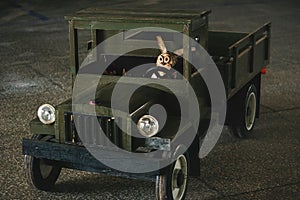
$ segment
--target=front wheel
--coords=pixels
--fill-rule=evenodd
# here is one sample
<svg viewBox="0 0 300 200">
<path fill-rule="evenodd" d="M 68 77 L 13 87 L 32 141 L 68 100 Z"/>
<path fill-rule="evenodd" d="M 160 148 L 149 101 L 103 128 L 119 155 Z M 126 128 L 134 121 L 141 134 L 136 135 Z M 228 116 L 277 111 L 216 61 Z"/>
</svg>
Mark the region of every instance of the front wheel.
<svg viewBox="0 0 300 200">
<path fill-rule="evenodd" d="M 257 90 L 255 86 L 255 85 L 252 84 L 248 89 L 245 97 L 244 104 L 244 108 L 242 111 L 242 117 L 241 122 L 239 125 L 233 126 L 229 126 L 229 130 L 236 136 L 240 138 L 244 138 L 248 136 L 252 131 L 254 127 L 255 123 L 257 107 L 258 98 L 257 95 Z"/>
<path fill-rule="evenodd" d="M 52 189 L 55 183 L 59 176 L 61 169 L 62 168 L 58 166 L 54 166 L 47 164 L 46 160 L 44 159 L 37 158 L 29 155 L 25 155 L 24 162 L 24 167 L 25 177 L 28 184 L 33 186 L 38 189 L 47 191 Z M 41 135 L 36 135 L 31 139 L 43 140 L 43 136 Z"/>
<path fill-rule="evenodd" d="M 183 200 L 185 197 L 187 189 L 188 181 L 189 166 L 189 162 L 187 154 L 180 154 L 176 160 L 168 169 L 164 174 L 157 176 L 156 185 L 156 199 L 159 200 Z"/>
</svg>

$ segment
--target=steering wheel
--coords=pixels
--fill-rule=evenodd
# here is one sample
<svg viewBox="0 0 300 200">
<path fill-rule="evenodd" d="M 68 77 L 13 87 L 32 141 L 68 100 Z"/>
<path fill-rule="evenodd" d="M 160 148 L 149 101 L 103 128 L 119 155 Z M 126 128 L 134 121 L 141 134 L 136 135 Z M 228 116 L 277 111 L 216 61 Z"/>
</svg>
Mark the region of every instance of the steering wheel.
<svg viewBox="0 0 300 200">
<path fill-rule="evenodd" d="M 149 69 L 145 72 L 144 77 L 151 78 L 155 75 L 155 78 L 164 79 L 169 79 L 173 78 L 173 74 L 175 71 L 175 70 L 171 68 L 170 70 L 167 69 L 163 67 L 162 67 L 157 66 L 153 67 Z M 161 72 L 163 73 L 160 73 Z"/>
</svg>

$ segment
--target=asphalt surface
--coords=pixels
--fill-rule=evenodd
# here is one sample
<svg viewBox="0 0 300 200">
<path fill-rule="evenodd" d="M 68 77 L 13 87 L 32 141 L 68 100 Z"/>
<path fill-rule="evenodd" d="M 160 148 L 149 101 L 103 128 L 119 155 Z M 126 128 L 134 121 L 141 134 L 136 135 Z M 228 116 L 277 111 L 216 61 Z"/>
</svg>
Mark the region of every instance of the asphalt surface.
<svg viewBox="0 0 300 200">
<path fill-rule="evenodd" d="M 35 117 L 38 106 L 46 102 L 55 105 L 65 100 L 71 96 L 71 84 L 68 59 L 68 25 L 63 16 L 85 7 L 98 6 L 109 7 L 113 4 L 121 8 L 130 7 L 156 9 L 213 9 L 210 19 L 210 28 L 223 30 L 251 31 L 268 21 L 272 21 L 271 62 L 267 73 L 262 79 L 261 117 L 257 122 L 254 133 L 249 139 L 243 140 L 237 139 L 230 135 L 225 128 L 218 143 L 210 154 L 202 160 L 201 178 L 191 178 L 188 191 L 187 199 L 289 199 L 293 200 L 300 199 L 300 70 L 300 23 L 300 6 L 299 1 L 271 1 L 267 0 L 227 1 L 188 1 L 182 2 L 178 0 L 169 1 L 152 0 L 140 1 L 120 0 L 112 2 L 75 1 L 12 1 L 0 2 L 0 133 L 0 199 L 154 199 L 154 183 L 112 177 L 104 175 L 63 169 L 54 192 L 44 192 L 33 189 L 26 184 L 23 173 L 23 158 L 21 150 L 21 138 L 30 136 L 28 122 Z"/>
</svg>

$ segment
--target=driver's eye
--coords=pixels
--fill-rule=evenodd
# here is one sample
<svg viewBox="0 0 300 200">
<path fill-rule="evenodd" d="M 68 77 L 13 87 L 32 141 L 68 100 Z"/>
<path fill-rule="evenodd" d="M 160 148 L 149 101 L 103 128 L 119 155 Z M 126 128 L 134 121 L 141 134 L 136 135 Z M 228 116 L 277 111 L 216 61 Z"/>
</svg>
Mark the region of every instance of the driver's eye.
<svg viewBox="0 0 300 200">
<path fill-rule="evenodd" d="M 164 58 L 164 62 L 167 63 L 170 61 L 169 57 L 167 56 Z"/>
<path fill-rule="evenodd" d="M 159 56 L 159 61 L 162 62 L 163 62 L 163 60 L 162 56 Z"/>
</svg>

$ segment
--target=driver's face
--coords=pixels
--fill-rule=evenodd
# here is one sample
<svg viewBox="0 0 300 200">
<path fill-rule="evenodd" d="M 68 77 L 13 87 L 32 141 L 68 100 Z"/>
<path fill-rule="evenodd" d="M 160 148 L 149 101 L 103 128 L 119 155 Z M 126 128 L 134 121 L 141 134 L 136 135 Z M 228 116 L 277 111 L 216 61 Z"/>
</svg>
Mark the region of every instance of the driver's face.
<svg viewBox="0 0 300 200">
<path fill-rule="evenodd" d="M 176 63 L 176 58 L 172 54 L 168 52 L 169 53 L 163 53 L 158 56 L 156 63 L 156 65 L 160 67 L 164 67 L 168 69 L 172 68 Z"/>
</svg>

